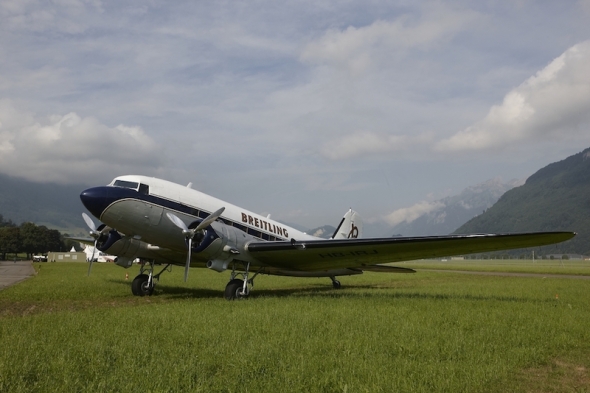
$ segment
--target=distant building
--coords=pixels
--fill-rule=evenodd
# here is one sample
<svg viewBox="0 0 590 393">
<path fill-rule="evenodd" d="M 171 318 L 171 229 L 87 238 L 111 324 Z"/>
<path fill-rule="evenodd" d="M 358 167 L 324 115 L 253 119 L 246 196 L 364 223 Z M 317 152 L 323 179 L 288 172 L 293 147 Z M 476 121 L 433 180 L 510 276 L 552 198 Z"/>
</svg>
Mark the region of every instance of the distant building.
<svg viewBox="0 0 590 393">
<path fill-rule="evenodd" d="M 587 260 L 588 256 L 583 255 L 579 254 L 548 254 L 546 255 L 545 255 L 544 259 L 554 259 L 558 260 L 562 259 L 575 260 Z"/>
<path fill-rule="evenodd" d="M 48 262 L 86 262 L 86 254 L 83 252 L 49 252 L 47 257 Z"/>
</svg>

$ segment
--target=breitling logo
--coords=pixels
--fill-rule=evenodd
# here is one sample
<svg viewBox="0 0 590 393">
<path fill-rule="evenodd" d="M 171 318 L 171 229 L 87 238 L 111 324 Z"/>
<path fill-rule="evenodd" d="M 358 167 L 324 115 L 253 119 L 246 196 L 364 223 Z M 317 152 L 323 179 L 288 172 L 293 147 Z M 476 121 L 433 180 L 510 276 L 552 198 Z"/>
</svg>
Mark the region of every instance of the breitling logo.
<svg viewBox="0 0 590 393">
<path fill-rule="evenodd" d="M 287 229 L 275 225 L 267 222 L 261 219 L 256 218 L 246 214 L 242 212 L 242 222 L 273 233 L 285 237 L 289 237 Z"/>
</svg>

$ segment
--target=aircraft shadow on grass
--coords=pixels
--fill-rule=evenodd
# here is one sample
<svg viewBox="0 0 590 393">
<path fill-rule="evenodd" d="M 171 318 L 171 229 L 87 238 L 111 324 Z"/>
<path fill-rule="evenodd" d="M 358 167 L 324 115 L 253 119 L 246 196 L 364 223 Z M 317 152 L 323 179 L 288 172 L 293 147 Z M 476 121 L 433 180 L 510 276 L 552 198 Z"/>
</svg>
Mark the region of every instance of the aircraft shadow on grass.
<svg viewBox="0 0 590 393">
<path fill-rule="evenodd" d="M 553 298 L 541 299 L 524 297 L 510 296 L 459 294 L 444 294 L 412 292 L 396 292 L 385 294 L 381 290 L 395 291 L 395 287 L 385 287 L 377 285 L 350 285 L 345 288 L 336 290 L 329 286 L 320 284 L 304 287 L 292 288 L 260 289 L 250 296 L 251 299 L 276 298 L 291 297 L 295 298 L 310 297 L 351 298 L 379 298 L 388 297 L 392 299 L 442 300 L 447 301 L 459 300 L 476 301 L 494 301 L 515 303 L 544 303 L 555 302 Z M 192 288 L 164 285 L 156 285 L 157 294 L 165 295 L 169 298 L 196 298 L 219 298 L 219 290 L 200 288 Z M 111 279 L 110 282 L 127 286 L 129 282 Z M 356 292 L 360 290 L 371 290 L 366 292 Z"/>
</svg>

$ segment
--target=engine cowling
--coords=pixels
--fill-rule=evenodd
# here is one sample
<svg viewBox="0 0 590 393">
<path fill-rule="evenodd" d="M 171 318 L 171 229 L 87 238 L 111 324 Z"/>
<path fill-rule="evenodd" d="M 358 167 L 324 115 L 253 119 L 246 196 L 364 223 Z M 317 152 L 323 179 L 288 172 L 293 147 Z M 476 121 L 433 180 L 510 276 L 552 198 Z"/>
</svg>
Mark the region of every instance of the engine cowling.
<svg viewBox="0 0 590 393">
<path fill-rule="evenodd" d="M 147 251 L 147 245 L 146 243 L 134 238 L 120 233 L 117 230 L 107 227 L 101 231 L 101 234 L 97 243 L 97 249 L 101 251 L 112 255 L 116 255 L 115 263 L 120 266 L 128 268 L 132 265 L 134 259 L 143 251 Z"/>
<path fill-rule="evenodd" d="M 203 236 L 199 243 L 193 247 L 193 252 L 200 252 L 202 257 L 208 259 L 207 267 L 213 270 L 220 272 L 226 270 L 231 262 L 235 259 L 248 262 L 252 260 L 246 249 L 246 244 L 255 238 L 238 229 L 220 222 L 214 222 L 207 227 Z"/>
<path fill-rule="evenodd" d="M 213 260 L 209 260 L 206 265 L 209 268 L 218 272 L 222 272 L 226 270 L 227 269 L 229 264 L 232 260 L 232 258 L 229 258 L 225 260 L 217 259 Z"/>
<path fill-rule="evenodd" d="M 199 253 L 204 251 L 212 245 L 216 240 L 220 238 L 216 231 L 215 231 L 210 224 L 209 226 L 195 234 L 192 241 L 192 253 Z M 193 229 L 197 227 L 203 220 L 196 220 L 189 225 L 188 228 Z"/>
</svg>

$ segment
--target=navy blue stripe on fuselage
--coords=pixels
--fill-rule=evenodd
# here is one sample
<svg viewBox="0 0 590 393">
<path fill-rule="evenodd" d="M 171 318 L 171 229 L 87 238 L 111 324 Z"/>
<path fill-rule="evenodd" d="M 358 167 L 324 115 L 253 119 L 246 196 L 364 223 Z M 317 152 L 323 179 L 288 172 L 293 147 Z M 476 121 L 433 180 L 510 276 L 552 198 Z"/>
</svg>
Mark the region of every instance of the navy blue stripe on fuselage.
<svg viewBox="0 0 590 393">
<path fill-rule="evenodd" d="M 144 194 L 132 189 L 119 187 L 107 186 L 96 187 L 83 191 L 80 197 L 86 208 L 94 215 L 99 218 L 107 207 L 120 200 L 127 199 L 138 200 L 165 208 L 170 210 L 174 210 L 194 217 L 203 219 L 209 216 L 211 212 L 208 212 L 182 203 L 157 196 L 148 194 Z M 225 218 L 218 219 L 229 226 L 232 226 L 252 236 L 268 241 L 282 241 L 286 239 L 273 235 L 269 234 L 239 222 L 232 221 Z"/>
</svg>

